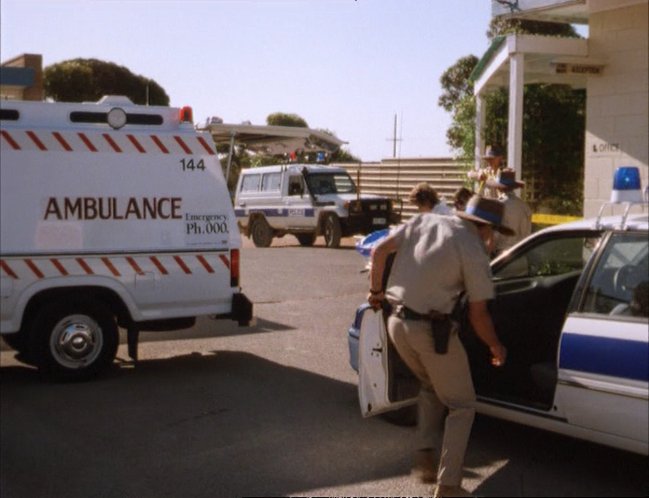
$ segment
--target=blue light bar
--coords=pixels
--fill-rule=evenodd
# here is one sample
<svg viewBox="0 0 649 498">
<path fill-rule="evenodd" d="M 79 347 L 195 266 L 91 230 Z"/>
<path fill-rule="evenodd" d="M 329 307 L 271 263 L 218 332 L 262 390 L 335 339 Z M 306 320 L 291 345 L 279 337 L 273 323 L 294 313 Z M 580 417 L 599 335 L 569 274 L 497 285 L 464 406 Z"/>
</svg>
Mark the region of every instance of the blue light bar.
<svg viewBox="0 0 649 498">
<path fill-rule="evenodd" d="M 611 202 L 616 203 L 623 202 L 640 203 L 644 202 L 641 190 L 641 184 L 639 168 L 630 166 L 624 166 L 616 168 L 613 181 L 613 189 L 611 195 Z"/>
</svg>

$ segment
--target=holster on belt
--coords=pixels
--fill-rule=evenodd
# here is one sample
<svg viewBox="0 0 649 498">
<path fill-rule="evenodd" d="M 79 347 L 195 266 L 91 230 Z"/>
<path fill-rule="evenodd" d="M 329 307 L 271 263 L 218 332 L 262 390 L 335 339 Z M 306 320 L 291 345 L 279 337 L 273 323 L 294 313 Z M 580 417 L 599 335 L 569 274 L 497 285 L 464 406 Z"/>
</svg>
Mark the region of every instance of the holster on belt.
<svg viewBox="0 0 649 498">
<path fill-rule="evenodd" d="M 448 344 L 452 326 L 452 321 L 449 315 L 444 315 L 444 318 L 431 318 L 431 326 L 434 343 L 435 352 L 439 354 L 446 354 L 448 349 Z"/>
<path fill-rule="evenodd" d="M 450 335 L 452 328 L 453 322 L 449 314 L 444 314 L 437 311 L 433 310 L 426 314 L 421 314 L 403 305 L 398 305 L 393 308 L 392 313 L 400 318 L 410 320 L 430 320 L 431 328 L 434 344 L 435 352 L 439 354 L 446 354 Z"/>
</svg>

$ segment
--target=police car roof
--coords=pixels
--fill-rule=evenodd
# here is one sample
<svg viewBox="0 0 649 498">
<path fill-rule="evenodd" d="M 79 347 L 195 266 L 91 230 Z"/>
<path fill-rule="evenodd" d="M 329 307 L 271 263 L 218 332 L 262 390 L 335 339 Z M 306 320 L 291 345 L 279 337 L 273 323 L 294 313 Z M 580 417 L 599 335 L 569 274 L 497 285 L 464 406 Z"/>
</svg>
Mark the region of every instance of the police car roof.
<svg viewBox="0 0 649 498">
<path fill-rule="evenodd" d="M 290 164 L 264 166 L 249 168 L 242 171 L 249 174 L 254 173 L 265 173 L 278 172 L 288 170 L 300 171 L 305 167 L 309 173 L 346 173 L 345 169 L 341 167 L 328 165 L 316 164 L 288 163 Z"/>
</svg>

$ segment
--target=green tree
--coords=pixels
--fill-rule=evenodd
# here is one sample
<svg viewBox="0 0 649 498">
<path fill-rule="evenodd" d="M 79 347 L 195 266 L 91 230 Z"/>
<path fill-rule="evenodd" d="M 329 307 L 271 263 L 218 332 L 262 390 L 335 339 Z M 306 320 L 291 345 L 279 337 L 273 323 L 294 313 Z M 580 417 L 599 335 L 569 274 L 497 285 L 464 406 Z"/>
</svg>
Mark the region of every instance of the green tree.
<svg viewBox="0 0 649 498">
<path fill-rule="evenodd" d="M 295 114 L 290 114 L 277 112 L 267 116 L 266 121 L 268 126 L 278 126 L 297 127 L 301 127 L 308 128 L 307 122 L 301 117 Z"/>
<path fill-rule="evenodd" d="M 95 59 L 87 59 L 77 58 L 50 65 L 44 69 L 44 81 L 45 95 L 57 101 L 68 102 L 96 101 L 105 95 L 123 95 L 129 97 L 135 104 L 169 105 L 169 98 L 164 89 L 153 80 L 140 75 L 135 75 L 127 68 L 116 64 Z"/>
<path fill-rule="evenodd" d="M 527 194 L 535 193 L 534 199 L 528 199 L 534 209 L 544 209 L 559 214 L 582 214 L 583 155 L 585 120 L 585 92 L 562 85 L 535 84 L 525 86 L 524 94 L 523 141 L 523 178 L 528 184 Z M 479 62 L 478 58 L 471 55 L 462 58 L 444 72 L 440 80 L 443 90 L 437 104 L 452 114 L 452 122 L 447 132 L 447 141 L 454 151 L 457 158 L 464 161 L 471 168 L 474 160 L 475 134 L 475 103 L 471 74 Z M 508 122 L 508 91 L 502 87 L 485 95 L 485 127 L 482 138 L 485 143 L 498 143 L 506 147 Z M 487 35 L 490 39 L 511 33 L 528 34 L 542 34 L 552 36 L 579 37 L 571 25 L 515 19 L 493 18 Z"/>
</svg>

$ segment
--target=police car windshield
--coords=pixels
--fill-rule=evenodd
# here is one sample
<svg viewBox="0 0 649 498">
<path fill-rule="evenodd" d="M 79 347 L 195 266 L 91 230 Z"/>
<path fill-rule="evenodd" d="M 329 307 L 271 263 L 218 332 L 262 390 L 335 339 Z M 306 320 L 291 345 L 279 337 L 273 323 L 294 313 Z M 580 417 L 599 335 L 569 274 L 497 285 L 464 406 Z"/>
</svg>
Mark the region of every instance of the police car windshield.
<svg viewBox="0 0 649 498">
<path fill-rule="evenodd" d="M 356 193 L 356 187 L 350 176 L 344 172 L 337 172 L 335 173 L 309 173 L 306 177 L 307 184 L 309 189 L 312 194 L 317 195 L 341 193 Z"/>
</svg>

